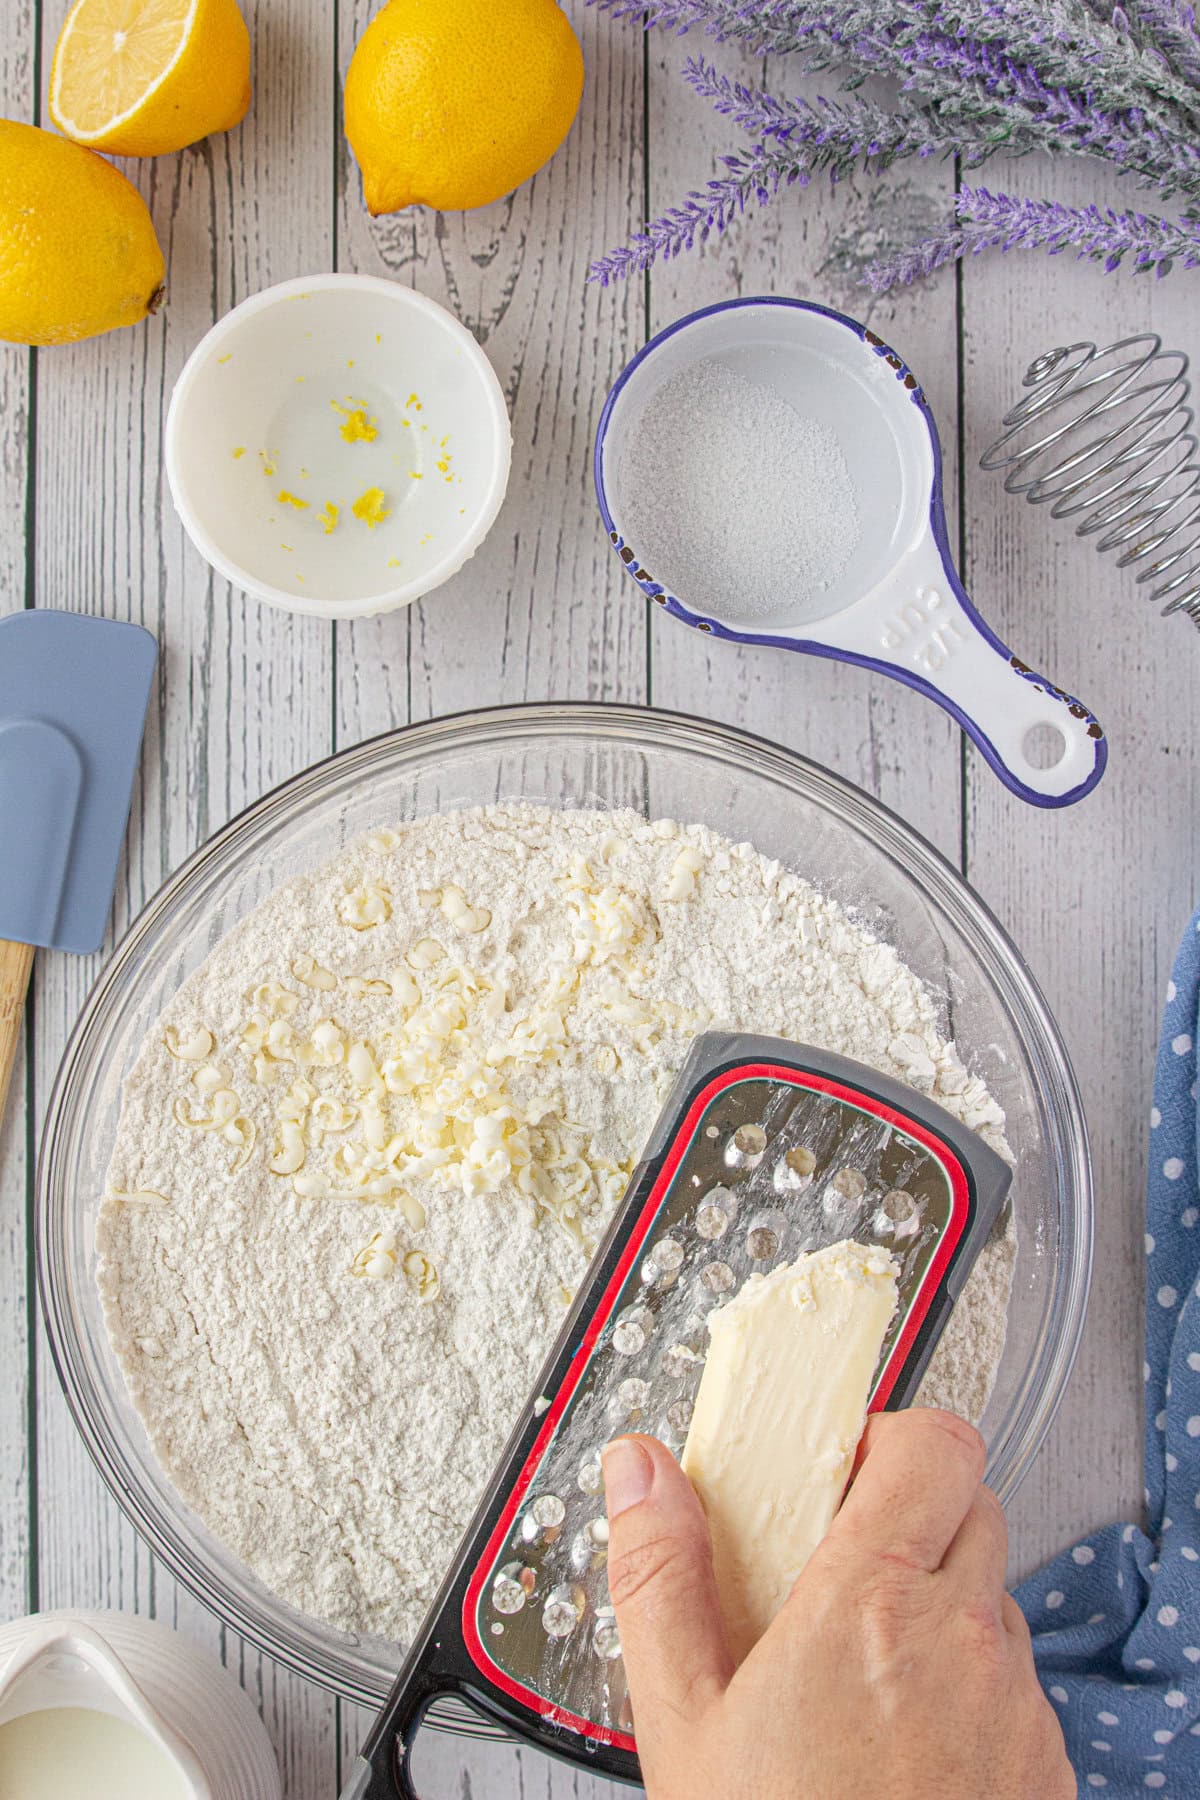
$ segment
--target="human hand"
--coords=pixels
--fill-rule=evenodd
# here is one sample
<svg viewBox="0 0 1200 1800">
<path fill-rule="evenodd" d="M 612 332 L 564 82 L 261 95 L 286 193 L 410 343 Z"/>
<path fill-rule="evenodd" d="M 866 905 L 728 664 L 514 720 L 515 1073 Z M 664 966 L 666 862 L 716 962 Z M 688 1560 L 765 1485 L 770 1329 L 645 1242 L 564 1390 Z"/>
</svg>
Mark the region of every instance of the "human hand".
<svg viewBox="0 0 1200 1800">
<path fill-rule="evenodd" d="M 976 1431 L 952 1414 L 915 1409 L 871 1418 L 843 1507 L 766 1634 L 735 1672 L 721 1623 L 708 1528 L 700 1501 L 668 1450 L 647 1436 L 616 1439 L 603 1455 L 610 1528 L 608 1577 L 629 1680 L 639 1755 L 649 1800 L 899 1800 L 1073 1800 L 1077 1792 L 1057 1720 L 1037 1683 L 1026 1621 L 1004 1587 L 1008 1531 L 1000 1503 L 982 1483 L 985 1449 Z"/>
</svg>

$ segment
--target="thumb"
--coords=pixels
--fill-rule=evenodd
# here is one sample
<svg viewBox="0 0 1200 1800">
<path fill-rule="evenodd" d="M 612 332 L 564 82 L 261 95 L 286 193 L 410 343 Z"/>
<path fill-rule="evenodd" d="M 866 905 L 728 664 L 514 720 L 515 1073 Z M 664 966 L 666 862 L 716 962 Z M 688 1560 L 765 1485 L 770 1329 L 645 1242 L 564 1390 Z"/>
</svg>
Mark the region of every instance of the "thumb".
<svg viewBox="0 0 1200 1800">
<path fill-rule="evenodd" d="M 614 1439 L 602 1453 L 610 1534 L 608 1564 L 610 1594 L 617 1618 L 643 1768 L 668 1761 L 679 1749 L 679 1727 L 696 1721 L 731 1680 L 733 1665 L 721 1620 L 708 1525 L 695 1491 L 670 1452 L 653 1437 L 637 1436 Z"/>
</svg>

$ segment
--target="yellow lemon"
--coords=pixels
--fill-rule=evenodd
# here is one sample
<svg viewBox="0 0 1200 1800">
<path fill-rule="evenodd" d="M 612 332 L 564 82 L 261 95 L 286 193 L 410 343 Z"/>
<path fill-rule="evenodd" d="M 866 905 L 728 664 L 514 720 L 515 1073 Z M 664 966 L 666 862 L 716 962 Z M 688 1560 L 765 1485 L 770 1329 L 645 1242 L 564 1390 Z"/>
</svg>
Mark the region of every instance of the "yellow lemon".
<svg viewBox="0 0 1200 1800">
<path fill-rule="evenodd" d="M 544 164 L 565 139 L 579 107 L 584 73 L 581 46 L 557 0 L 390 0 L 364 31 L 351 61 L 345 84 L 345 129 L 362 172 L 365 201 L 373 216 L 420 202 L 439 210 L 465 210 L 483 206 L 511 192 Z"/>
<path fill-rule="evenodd" d="M 0 339 L 38 345 L 66 343 L 139 321 L 157 308 L 163 296 L 164 261 L 145 202 L 124 175 L 99 156 L 48 131 L 14 121 L 0 120 Z"/>
<path fill-rule="evenodd" d="M 235 0 L 77 0 L 64 24 L 55 49 L 50 78 L 49 111 L 55 126 L 75 141 L 119 155 L 150 156 L 176 151 L 213 133 L 233 128 L 245 115 L 251 98 L 249 34 Z"/>
</svg>

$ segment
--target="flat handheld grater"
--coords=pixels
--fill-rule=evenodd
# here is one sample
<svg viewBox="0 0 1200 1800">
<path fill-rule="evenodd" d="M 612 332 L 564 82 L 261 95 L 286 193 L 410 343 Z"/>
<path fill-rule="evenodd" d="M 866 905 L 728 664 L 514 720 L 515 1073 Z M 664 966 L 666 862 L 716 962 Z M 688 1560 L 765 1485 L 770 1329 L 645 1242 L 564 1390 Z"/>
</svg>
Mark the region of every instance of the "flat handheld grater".
<svg viewBox="0 0 1200 1800">
<path fill-rule="evenodd" d="M 871 1393 L 870 1410 L 902 1407 L 912 1399 L 970 1268 L 1000 1215 L 1010 1184 L 1010 1169 L 974 1133 L 924 1096 L 848 1059 L 779 1039 L 713 1033 L 697 1039 L 472 1525 L 356 1764 L 341 1800 L 417 1800 L 409 1765 L 413 1735 L 431 1702 L 454 1694 L 500 1725 L 553 1755 L 626 1782 L 640 1781 L 632 1717 L 606 1575 L 607 1528 L 599 1452 L 610 1438 L 634 1429 L 682 1450 L 706 1352 L 706 1314 L 737 1291 L 749 1275 L 847 1237 L 885 1245 L 900 1263 L 899 1302 Z"/>
</svg>

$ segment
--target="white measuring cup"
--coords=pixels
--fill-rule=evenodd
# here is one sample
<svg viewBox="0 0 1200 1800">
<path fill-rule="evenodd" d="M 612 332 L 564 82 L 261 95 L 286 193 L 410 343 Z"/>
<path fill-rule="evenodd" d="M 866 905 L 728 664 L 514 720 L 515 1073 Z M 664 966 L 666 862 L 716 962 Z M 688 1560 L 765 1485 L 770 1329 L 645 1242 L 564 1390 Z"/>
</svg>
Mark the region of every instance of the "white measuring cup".
<svg viewBox="0 0 1200 1800">
<path fill-rule="evenodd" d="M 694 629 L 735 642 L 777 647 L 847 661 L 895 677 L 944 706 L 965 729 L 1003 782 L 1029 803 L 1052 808 L 1080 800 L 1099 782 L 1107 759 L 1107 740 L 1091 710 L 1015 657 L 983 620 L 962 586 L 950 552 L 943 505 L 940 444 L 933 418 L 916 378 L 897 354 L 863 324 L 815 304 L 781 297 L 723 302 L 679 320 L 650 341 L 619 377 L 602 410 L 595 447 L 595 480 L 603 520 L 620 560 L 649 597 Z M 825 588 L 805 597 L 780 593 L 777 607 L 748 625 L 732 592 L 727 610 L 700 613 L 670 587 L 671 574 L 650 542 L 630 542 L 619 515 L 619 469 L 623 453 L 639 429 L 648 405 L 665 383 L 701 361 L 718 363 L 777 395 L 836 435 L 855 493 L 862 531 L 844 570 Z"/>
</svg>

